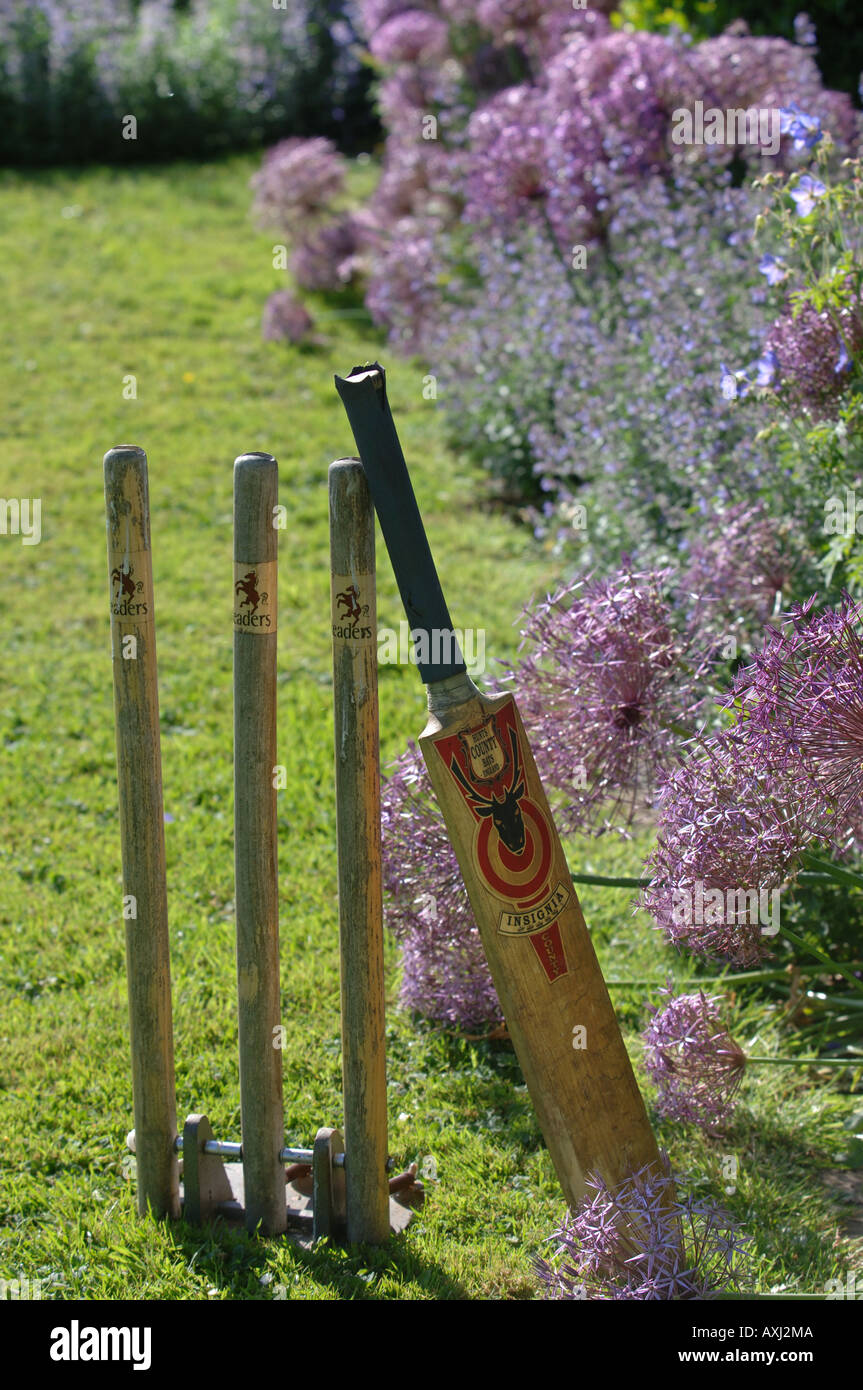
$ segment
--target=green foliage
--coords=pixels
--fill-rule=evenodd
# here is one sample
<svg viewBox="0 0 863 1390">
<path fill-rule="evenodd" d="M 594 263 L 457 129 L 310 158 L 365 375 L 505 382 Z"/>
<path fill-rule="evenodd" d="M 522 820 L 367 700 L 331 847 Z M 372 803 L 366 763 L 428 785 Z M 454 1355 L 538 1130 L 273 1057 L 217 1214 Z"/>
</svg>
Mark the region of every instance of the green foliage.
<svg viewBox="0 0 863 1390">
<path fill-rule="evenodd" d="M 614 28 L 631 27 L 639 31 L 665 33 L 675 28 L 696 38 L 705 37 L 699 26 L 700 13 L 696 19 L 687 12 L 686 0 L 677 0 L 669 5 L 662 0 L 623 0 L 610 18 Z M 699 12 L 711 7 L 703 4 L 696 7 Z"/>
<path fill-rule="evenodd" d="M 0 165 L 47 165 L 98 160 L 123 162 L 209 155 L 271 143 L 287 135 L 327 134 L 353 151 L 371 138 L 375 127 L 368 99 L 370 76 L 357 59 L 341 0 L 293 0 L 289 9 L 275 10 L 248 0 L 217 0 L 188 7 L 136 10 L 123 0 L 115 6 L 74 2 L 59 16 L 43 5 L 10 0 L 9 12 L 0 17 Z M 137 121 L 136 137 L 129 139 L 127 117 Z"/>
<path fill-rule="evenodd" d="M 778 272 L 786 277 L 773 289 L 777 315 L 783 312 L 796 322 L 808 307 L 832 326 L 836 341 L 847 353 L 848 367 L 841 375 L 843 390 L 834 407 L 820 412 L 801 404 L 782 383 L 753 391 L 752 395 L 773 407 L 774 419 L 758 436 L 781 464 L 783 477 L 810 500 L 809 541 L 815 551 L 828 593 L 835 598 L 845 586 L 857 597 L 863 595 L 863 515 L 857 527 L 855 495 L 863 482 L 863 333 L 859 332 L 863 299 L 863 167 L 860 160 L 846 160 L 836 169 L 828 137 L 818 148 L 814 167 L 787 175 L 768 174 L 760 183 L 770 197 L 763 213 L 756 220 L 757 246 L 776 258 Z M 824 188 L 803 217 L 792 198 L 803 180 L 816 176 Z"/>
</svg>

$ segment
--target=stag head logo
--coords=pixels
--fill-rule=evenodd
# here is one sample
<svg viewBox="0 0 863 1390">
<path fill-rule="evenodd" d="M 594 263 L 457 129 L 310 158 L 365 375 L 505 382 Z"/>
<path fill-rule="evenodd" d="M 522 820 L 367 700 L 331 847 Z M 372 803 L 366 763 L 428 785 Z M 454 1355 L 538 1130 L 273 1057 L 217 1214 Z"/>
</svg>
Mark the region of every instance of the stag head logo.
<svg viewBox="0 0 863 1390">
<path fill-rule="evenodd" d="M 508 767 L 512 767 L 511 785 L 500 796 L 496 792 L 486 795 L 470 782 L 454 757 L 451 762 L 450 770 L 468 796 L 472 808 L 480 818 L 491 818 L 493 826 L 505 848 L 515 854 L 520 854 L 525 850 L 526 838 L 525 825 L 519 804 L 526 791 L 521 766 L 518 739 L 514 728 L 510 730 L 510 755 L 506 753 L 498 738 L 492 716 L 483 723 L 476 729 L 460 734 L 459 738 L 475 782 L 493 783 L 499 780 Z"/>
</svg>

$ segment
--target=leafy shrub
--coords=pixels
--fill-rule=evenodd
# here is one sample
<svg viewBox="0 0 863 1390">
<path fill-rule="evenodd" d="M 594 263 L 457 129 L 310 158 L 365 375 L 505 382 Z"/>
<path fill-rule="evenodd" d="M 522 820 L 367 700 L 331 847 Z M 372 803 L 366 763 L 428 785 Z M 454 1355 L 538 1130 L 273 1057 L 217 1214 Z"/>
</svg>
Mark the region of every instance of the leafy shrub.
<svg viewBox="0 0 863 1390">
<path fill-rule="evenodd" d="M 355 149 L 373 130 L 367 99 L 368 74 L 357 57 L 354 31 L 343 0 L 291 0 L 284 10 L 246 0 L 198 0 L 181 12 L 160 0 L 149 0 L 137 7 L 128 0 L 76 0 L 63 6 L 54 0 L 0 0 L 0 163 L 41 164 L 95 159 L 118 160 L 205 156 L 256 145 L 290 134 L 329 134 Z M 131 114 L 137 122 L 136 139 L 123 138 L 123 119 Z"/>
</svg>

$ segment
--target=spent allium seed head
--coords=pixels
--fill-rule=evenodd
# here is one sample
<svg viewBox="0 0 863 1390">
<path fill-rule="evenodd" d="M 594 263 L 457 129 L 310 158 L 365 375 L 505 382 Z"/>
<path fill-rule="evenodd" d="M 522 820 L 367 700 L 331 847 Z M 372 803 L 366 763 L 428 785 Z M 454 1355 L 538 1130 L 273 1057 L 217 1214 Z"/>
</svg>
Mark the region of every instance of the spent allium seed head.
<svg viewBox="0 0 863 1390">
<path fill-rule="evenodd" d="M 839 607 L 813 614 L 814 597 L 796 608 L 779 629 L 770 629 L 762 651 L 737 675 L 729 704 L 739 702 L 748 738 L 763 763 L 778 767 L 794 787 L 813 837 L 829 839 L 838 845 L 863 822 L 863 607 L 846 594 Z"/>
<path fill-rule="evenodd" d="M 736 1285 L 737 1266 L 746 1241 L 728 1215 L 712 1204 L 678 1196 L 667 1158 L 658 1165 L 645 1166 L 612 1190 L 600 1177 L 588 1177 L 586 1196 L 576 1213 L 567 1215 L 552 1239 L 557 1247 L 551 1261 L 537 1261 L 537 1270 L 550 1299 L 582 1300 L 703 1300 Z"/>
<path fill-rule="evenodd" d="M 674 627 L 672 610 L 662 591 L 669 572 L 635 573 L 627 567 L 608 580 L 577 581 L 528 613 L 522 633 L 522 661 L 510 672 L 542 776 L 566 798 L 561 815 L 568 828 L 598 826 L 612 814 L 629 819 L 652 793 L 657 776 L 675 760 L 682 731 L 699 706 L 707 666 L 698 646 L 694 625 L 681 635 Z"/>
<path fill-rule="evenodd" d="M 333 201 L 343 190 L 346 163 L 330 140 L 320 137 L 309 139 L 296 137 L 284 140 L 266 152 L 262 167 L 250 180 L 255 196 L 252 211 L 262 226 L 273 227 L 292 235 L 307 232 L 310 224 L 328 215 Z"/>
<path fill-rule="evenodd" d="M 669 998 L 664 1008 L 653 1010 L 654 1016 L 644 1033 L 646 1071 L 658 1089 L 657 1110 L 668 1118 L 712 1126 L 727 1118 L 733 1110 L 735 1094 L 742 1078 L 746 1056 L 722 1023 L 719 996 L 706 996 L 703 991 L 674 997 L 671 987 L 660 991 Z"/>
<path fill-rule="evenodd" d="M 384 886 L 389 898 L 386 923 L 401 944 L 403 972 L 401 1003 L 431 1019 L 468 1029 L 501 1019 L 501 1011 L 461 874 L 419 750 L 412 744 L 391 769 L 382 789 L 382 854 Z"/>
</svg>

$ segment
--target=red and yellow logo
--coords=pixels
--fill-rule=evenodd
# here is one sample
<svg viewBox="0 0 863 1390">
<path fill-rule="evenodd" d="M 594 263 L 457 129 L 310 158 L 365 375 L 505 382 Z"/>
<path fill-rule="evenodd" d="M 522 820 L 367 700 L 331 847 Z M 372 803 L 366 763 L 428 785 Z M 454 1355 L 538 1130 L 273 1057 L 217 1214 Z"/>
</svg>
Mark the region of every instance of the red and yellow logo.
<svg viewBox="0 0 863 1390">
<path fill-rule="evenodd" d="M 435 741 L 435 745 L 477 823 L 472 849 L 475 867 L 492 894 L 507 906 L 499 915 L 498 931 L 505 935 L 528 936 L 550 981 L 568 973 L 558 918 L 571 896 L 571 890 L 553 874 L 555 834 L 544 810 L 527 796 L 524 775 L 524 763 L 514 705 L 512 700 L 477 724 Z"/>
</svg>

